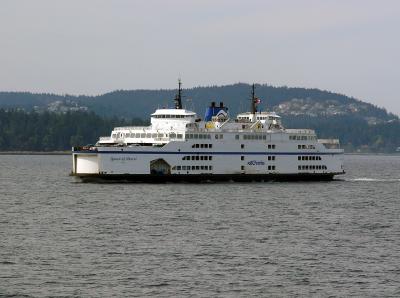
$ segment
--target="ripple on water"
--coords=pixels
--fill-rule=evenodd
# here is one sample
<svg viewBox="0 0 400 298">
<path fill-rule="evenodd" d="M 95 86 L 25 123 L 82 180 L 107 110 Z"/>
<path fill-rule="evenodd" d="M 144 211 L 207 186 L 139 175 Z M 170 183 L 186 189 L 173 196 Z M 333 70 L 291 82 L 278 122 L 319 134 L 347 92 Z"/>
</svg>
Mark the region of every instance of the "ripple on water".
<svg viewBox="0 0 400 298">
<path fill-rule="evenodd" d="M 346 175 L 339 180 L 328 183 L 247 183 L 183 184 L 102 184 L 80 183 L 69 176 L 70 156 L 0 156 L 2 167 L 0 171 L 0 189 L 4 189 L 0 202 L 0 297 L 53 297 L 56 292 L 57 297 L 140 296 L 362 296 L 368 297 L 399 296 L 398 283 L 400 279 L 400 241 L 399 202 L 400 162 L 398 156 L 346 156 Z"/>
</svg>

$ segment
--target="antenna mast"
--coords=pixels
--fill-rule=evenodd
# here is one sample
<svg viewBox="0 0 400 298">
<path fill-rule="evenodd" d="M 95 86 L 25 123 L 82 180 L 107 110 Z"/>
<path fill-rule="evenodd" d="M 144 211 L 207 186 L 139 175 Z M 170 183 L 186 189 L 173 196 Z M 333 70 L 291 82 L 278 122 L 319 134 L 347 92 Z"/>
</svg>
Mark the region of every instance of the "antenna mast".
<svg viewBox="0 0 400 298">
<path fill-rule="evenodd" d="M 252 86 L 251 99 L 251 112 L 254 116 L 255 115 L 257 111 L 256 104 L 255 89 L 255 85 L 253 82 Z"/>
<path fill-rule="evenodd" d="M 175 99 L 175 109 L 182 109 L 182 91 L 181 84 L 182 86 L 181 79 L 178 79 L 178 93 L 176 95 L 174 101 Z"/>
</svg>

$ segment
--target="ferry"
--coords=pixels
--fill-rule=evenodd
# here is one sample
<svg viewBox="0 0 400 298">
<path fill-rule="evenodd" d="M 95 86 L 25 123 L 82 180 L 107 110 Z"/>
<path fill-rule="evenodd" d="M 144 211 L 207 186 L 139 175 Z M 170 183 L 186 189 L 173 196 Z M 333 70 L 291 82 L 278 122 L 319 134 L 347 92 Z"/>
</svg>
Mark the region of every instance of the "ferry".
<svg viewBox="0 0 400 298">
<path fill-rule="evenodd" d="M 344 174 L 343 160 L 344 152 L 337 139 L 318 139 L 314 130 L 308 129 L 287 129 L 282 124 L 281 117 L 273 112 L 257 111 L 260 100 L 256 97 L 254 83 L 251 92 L 251 112 L 239 113 L 235 119 L 231 119 L 227 108 L 222 101 L 218 104 L 212 102 L 202 119 L 194 112 L 182 107 L 182 87 L 180 79 L 175 99 L 175 107 L 157 109 L 151 116 L 151 125 L 142 127 L 134 126 L 114 128 L 110 136 L 100 137 L 95 145 L 72 147 L 72 176 L 79 177 L 82 181 L 159 182 L 193 182 L 226 181 L 242 182 L 255 181 L 314 181 L 331 180 L 337 175 Z"/>
</svg>

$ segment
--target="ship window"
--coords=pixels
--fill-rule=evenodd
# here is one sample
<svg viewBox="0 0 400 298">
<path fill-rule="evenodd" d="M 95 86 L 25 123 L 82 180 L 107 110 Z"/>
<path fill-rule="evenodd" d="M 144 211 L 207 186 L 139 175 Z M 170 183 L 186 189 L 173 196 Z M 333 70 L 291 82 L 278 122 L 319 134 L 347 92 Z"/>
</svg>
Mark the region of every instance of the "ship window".
<svg viewBox="0 0 400 298">
<path fill-rule="evenodd" d="M 241 156 L 241 160 L 244 160 L 244 156 Z"/>
<path fill-rule="evenodd" d="M 301 149 L 301 145 L 298 145 L 298 149 Z"/>
<path fill-rule="evenodd" d="M 262 138 L 264 140 L 266 140 L 266 135 L 263 135 Z"/>
<path fill-rule="evenodd" d="M 238 140 L 239 139 L 239 135 L 235 135 L 235 139 Z"/>
<path fill-rule="evenodd" d="M 145 138 L 146 136 L 146 134 L 145 133 L 141 133 L 140 136 L 141 138 Z"/>
<path fill-rule="evenodd" d="M 201 143 L 200 148 L 204 148 L 204 144 L 202 144 Z"/>
<path fill-rule="evenodd" d="M 199 148 L 201 146 L 199 144 L 195 144 L 195 148 Z"/>
<path fill-rule="evenodd" d="M 246 169 L 245 168 L 242 164 L 241 169 L 242 170 Z"/>
<path fill-rule="evenodd" d="M 191 160 L 195 160 L 195 156 L 191 156 Z"/>
<path fill-rule="evenodd" d="M 200 156 L 200 160 L 204 160 L 204 157 L 202 156 Z"/>
<path fill-rule="evenodd" d="M 173 165 L 172 170 L 176 170 L 176 166 L 174 166 Z"/>
<path fill-rule="evenodd" d="M 201 168 L 199 166 L 195 166 L 196 170 L 199 170 Z"/>
<path fill-rule="evenodd" d="M 196 156 L 196 160 L 199 160 L 199 156 Z"/>
<path fill-rule="evenodd" d="M 204 156 L 204 160 L 208 160 L 208 156 Z"/>
<path fill-rule="evenodd" d="M 156 132 L 155 134 L 154 132 L 152 135 L 152 138 L 156 138 L 157 136 Z"/>
<path fill-rule="evenodd" d="M 200 169 L 203 170 L 204 170 L 204 166 L 200 166 Z"/>
<path fill-rule="evenodd" d="M 208 166 L 206 164 L 205 169 L 206 170 L 208 170 Z"/>
<path fill-rule="evenodd" d="M 212 144 L 209 144 L 209 148 L 212 148 Z"/>
<path fill-rule="evenodd" d="M 298 169 L 299 170 L 301 170 L 301 166 L 299 164 Z"/>
<path fill-rule="evenodd" d="M 213 168 L 213 166 L 209 166 L 209 170 L 212 170 Z"/>
<path fill-rule="evenodd" d="M 241 144 L 241 149 L 244 149 L 244 144 Z"/>
<path fill-rule="evenodd" d="M 246 140 L 247 140 L 247 135 L 243 135 L 243 139 Z"/>
<path fill-rule="evenodd" d="M 298 160 L 301 160 L 301 156 L 298 156 Z"/>
<path fill-rule="evenodd" d="M 198 134 L 193 134 L 194 139 L 198 139 Z"/>
<path fill-rule="evenodd" d="M 199 139 L 202 139 L 204 137 L 202 136 L 204 135 L 200 134 L 198 135 Z"/>
<path fill-rule="evenodd" d="M 191 170 L 195 170 L 195 166 L 193 166 L 192 165 Z"/>
</svg>

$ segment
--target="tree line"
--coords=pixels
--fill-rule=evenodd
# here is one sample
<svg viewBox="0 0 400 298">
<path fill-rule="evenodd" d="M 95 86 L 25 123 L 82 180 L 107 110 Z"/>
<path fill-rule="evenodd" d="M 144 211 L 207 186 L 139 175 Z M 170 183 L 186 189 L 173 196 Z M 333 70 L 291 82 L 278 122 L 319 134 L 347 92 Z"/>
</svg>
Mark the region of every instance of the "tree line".
<svg viewBox="0 0 400 298">
<path fill-rule="evenodd" d="M 19 110 L 10 110 L 0 109 L 0 151 L 57 151 L 70 150 L 72 146 L 94 144 L 100 136 L 109 136 L 113 128 L 118 126 L 141 125 L 148 125 L 148 121 L 135 118 L 131 119 L 114 117 L 110 118 L 100 116 L 92 112 L 42 113 Z M 346 115 L 327 117 L 291 116 L 284 116 L 283 121 L 284 126 L 288 128 L 306 128 L 315 129 L 319 138 L 339 138 L 343 147 L 349 152 L 360 150 L 364 152 L 395 152 L 400 145 L 400 120 L 395 120 L 370 126 L 363 118 Z"/>
<path fill-rule="evenodd" d="M 106 136 L 110 135 L 112 129 L 117 126 L 138 125 L 144 125 L 146 122 L 139 119 L 133 119 L 129 120 L 117 118 L 107 118 L 101 117 L 92 112 L 68 112 L 63 114 L 59 114 L 46 112 L 42 113 L 28 112 L 21 110 L 8 110 L 0 109 L 0 151 L 59 151 L 70 150 L 72 146 L 94 144 L 98 140 L 99 136 Z"/>
</svg>

